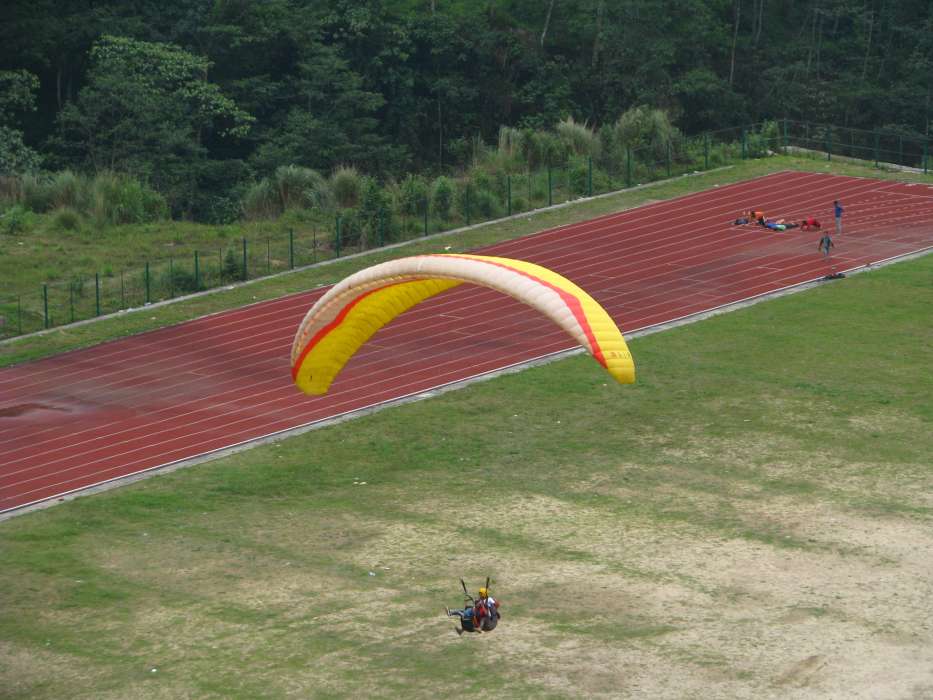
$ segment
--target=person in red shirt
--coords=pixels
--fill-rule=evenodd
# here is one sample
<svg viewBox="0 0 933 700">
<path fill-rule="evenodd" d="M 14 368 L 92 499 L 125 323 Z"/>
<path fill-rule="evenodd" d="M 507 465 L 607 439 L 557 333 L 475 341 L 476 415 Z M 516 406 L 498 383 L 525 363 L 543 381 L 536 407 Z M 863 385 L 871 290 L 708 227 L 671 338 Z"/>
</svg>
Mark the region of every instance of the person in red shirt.
<svg viewBox="0 0 933 700">
<path fill-rule="evenodd" d="M 453 610 L 445 608 L 448 617 L 459 617 L 461 621 L 461 627 L 457 629 L 458 635 L 466 631 L 492 631 L 496 626 L 500 617 L 498 612 L 499 604 L 495 599 L 488 595 L 488 590 L 483 587 L 479 589 L 477 597 L 472 604 L 462 609 Z"/>
<path fill-rule="evenodd" d="M 801 223 L 801 230 L 807 231 L 815 229 L 816 230 L 820 230 L 821 226 L 820 222 L 811 216 L 804 219 Z"/>
<path fill-rule="evenodd" d="M 501 616 L 498 611 L 500 603 L 494 598 L 488 594 L 488 590 L 484 587 L 479 589 L 480 599 L 484 614 L 479 617 L 480 623 L 480 628 L 484 631 L 492 631 L 496 627 Z"/>
</svg>

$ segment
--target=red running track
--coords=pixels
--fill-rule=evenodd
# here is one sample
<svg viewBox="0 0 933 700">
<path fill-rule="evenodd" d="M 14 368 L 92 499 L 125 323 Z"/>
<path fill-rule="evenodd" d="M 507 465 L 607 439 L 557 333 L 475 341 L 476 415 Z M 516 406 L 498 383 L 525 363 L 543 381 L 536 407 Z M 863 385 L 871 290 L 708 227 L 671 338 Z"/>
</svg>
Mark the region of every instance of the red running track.
<svg viewBox="0 0 933 700">
<path fill-rule="evenodd" d="M 324 289 L 301 293 L 0 371 L 0 513 L 384 402 L 572 348 L 575 344 L 556 327 L 523 305 L 484 288 L 461 286 L 422 304 L 383 329 L 353 358 L 325 397 L 304 397 L 290 382 L 289 352 L 293 334 L 303 315 Z M 774 233 L 757 226 L 732 226 L 739 211 L 753 207 L 790 220 L 812 214 L 832 229 L 832 200 L 839 197 L 845 206 L 845 228 L 832 253 L 836 270 L 843 271 L 933 246 L 933 187 L 813 173 L 783 172 L 551 230 L 484 248 L 485 253 L 525 259 L 557 270 L 587 290 L 630 332 L 822 277 L 830 270 L 816 250 L 820 233 L 793 231 Z"/>
</svg>

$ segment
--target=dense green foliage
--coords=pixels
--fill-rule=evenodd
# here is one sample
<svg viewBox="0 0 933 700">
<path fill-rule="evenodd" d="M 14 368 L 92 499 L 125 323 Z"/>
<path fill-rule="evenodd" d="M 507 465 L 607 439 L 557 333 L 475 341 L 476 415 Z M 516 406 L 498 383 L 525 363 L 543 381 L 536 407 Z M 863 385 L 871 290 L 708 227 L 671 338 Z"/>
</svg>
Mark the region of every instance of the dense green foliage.
<svg viewBox="0 0 933 700">
<path fill-rule="evenodd" d="M 538 0 L 267 0 L 177 0 L 165 3 L 9 1 L 0 8 L 0 174 L 28 172 L 42 163 L 47 170 L 120 170 L 147 181 L 164 196 L 173 213 L 207 221 L 228 221 L 240 214 L 240 201 L 252 184 L 274 176 L 279 167 L 295 165 L 327 174 L 343 164 L 380 179 L 403 180 L 408 172 L 430 172 L 431 178 L 470 163 L 479 145 L 494 142 L 503 124 L 526 137 L 521 144 L 523 161 L 530 169 L 550 159 L 558 146 L 577 154 L 619 160 L 611 140 L 667 115 L 654 131 L 674 128 L 685 134 L 783 117 L 875 129 L 917 137 L 928 135 L 933 77 L 933 9 L 926 1 L 840 0 L 644 0 L 563 2 Z M 587 139 L 599 133 L 601 153 Z"/>
</svg>

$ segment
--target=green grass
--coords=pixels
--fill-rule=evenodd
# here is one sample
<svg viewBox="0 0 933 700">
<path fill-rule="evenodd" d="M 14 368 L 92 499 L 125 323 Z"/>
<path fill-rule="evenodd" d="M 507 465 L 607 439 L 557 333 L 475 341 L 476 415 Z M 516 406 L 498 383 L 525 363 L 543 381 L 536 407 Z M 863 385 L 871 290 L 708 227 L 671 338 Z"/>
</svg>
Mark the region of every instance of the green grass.
<svg viewBox="0 0 933 700">
<path fill-rule="evenodd" d="M 640 379 L 634 386 L 615 386 L 589 357 L 577 357 L 511 375 L 0 523 L 0 687 L 6 697 L 437 697 L 452 694 L 513 697 L 644 697 L 769 696 L 792 679 L 791 662 L 842 645 L 818 685 L 827 694 L 857 694 L 855 671 L 907 666 L 930 642 L 915 613 L 933 606 L 924 572 L 933 553 L 933 404 L 932 255 L 680 328 L 631 341 Z M 457 638 L 440 610 L 459 604 L 458 577 L 477 587 L 487 574 L 503 602 L 504 619 L 494 634 Z"/>
<path fill-rule="evenodd" d="M 650 186 L 548 212 L 542 212 L 444 237 L 414 242 L 409 245 L 280 276 L 155 309 L 140 310 L 87 325 L 58 328 L 38 338 L 24 338 L 0 345 L 0 367 L 184 321 L 195 317 L 331 283 L 356 270 L 392 257 L 439 251 L 449 245 L 455 250 L 467 250 L 520 236 L 550 227 L 575 222 L 660 199 L 666 199 L 784 169 L 820 170 L 843 174 L 922 181 L 921 175 L 885 171 L 858 165 L 795 157 L 776 156 L 768 159 L 745 161 L 731 168 L 654 184 Z M 0 293 L 0 312 L 12 319 L 17 317 L 14 295 L 21 292 L 29 294 L 27 326 L 41 327 L 41 282 L 47 278 L 106 271 L 103 309 L 114 308 L 121 295 L 120 270 L 137 268 L 124 284 L 139 304 L 144 297 L 141 270 L 144 260 L 174 255 L 177 267 L 194 268 L 190 257 L 196 247 L 202 251 L 202 266 L 219 268 L 215 254 L 219 249 L 236 250 L 242 235 L 263 237 L 268 233 L 282 234 L 293 222 L 285 220 L 259 228 L 253 224 L 213 227 L 181 222 L 116 227 L 96 232 L 39 232 L 29 235 L 0 235 L 0 279 L 5 281 Z M 94 277 L 89 278 L 76 301 L 77 317 L 94 315 Z M 59 290 L 52 314 L 56 323 L 70 318 L 68 294 Z M 164 277 L 167 271 L 161 268 L 158 274 Z"/>
</svg>

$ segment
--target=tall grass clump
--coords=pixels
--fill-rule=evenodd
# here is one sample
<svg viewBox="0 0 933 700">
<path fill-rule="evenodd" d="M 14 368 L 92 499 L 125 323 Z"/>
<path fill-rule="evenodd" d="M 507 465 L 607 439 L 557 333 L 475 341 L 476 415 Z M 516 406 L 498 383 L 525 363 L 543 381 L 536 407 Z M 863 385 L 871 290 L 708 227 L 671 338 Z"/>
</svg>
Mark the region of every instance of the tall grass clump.
<svg viewBox="0 0 933 700">
<path fill-rule="evenodd" d="M 86 209 L 88 201 L 89 179 L 70 170 L 63 170 L 53 175 L 48 183 L 50 203 L 53 209 L 63 208 L 67 207 L 78 211 Z"/>
<path fill-rule="evenodd" d="M 521 130 L 513 127 L 502 125 L 504 126 L 500 126 L 498 137 L 498 152 L 507 157 L 512 158 L 520 153 L 523 138 L 523 134 Z"/>
<path fill-rule="evenodd" d="M 331 188 L 326 179 L 316 170 L 296 165 L 279 166 L 271 178 L 265 178 L 248 186 L 241 199 L 241 207 L 246 218 L 251 220 L 276 218 L 287 211 L 299 211 L 309 209 L 329 210 L 333 208 L 334 200 Z"/>
<path fill-rule="evenodd" d="M 521 153 L 528 171 L 535 170 L 550 164 L 559 164 L 565 158 L 565 152 L 557 135 L 546 131 L 527 129 L 524 133 L 521 145 Z"/>
<path fill-rule="evenodd" d="M 68 206 L 63 206 L 54 210 L 51 223 L 52 229 L 56 231 L 76 231 L 80 229 L 82 224 L 82 218 L 80 213 L 72 207 Z"/>
<path fill-rule="evenodd" d="M 355 207 L 359 202 L 363 183 L 360 175 L 356 168 L 349 166 L 341 166 L 334 170 L 330 180 L 331 187 L 338 206 L 345 209 Z"/>
<path fill-rule="evenodd" d="M 598 158 L 601 150 L 600 140 L 596 132 L 584 123 L 577 123 L 572 117 L 568 117 L 556 125 L 555 130 L 558 139 L 567 155 Z"/>
<path fill-rule="evenodd" d="M 315 170 L 297 165 L 288 165 L 277 168 L 274 174 L 274 180 L 281 210 L 314 208 L 325 209 L 331 208 L 333 203 L 332 192 L 325 177 Z"/>
<path fill-rule="evenodd" d="M 48 175 L 36 174 L 26 174 L 21 177 L 22 199 L 22 203 L 26 208 L 35 213 L 44 213 L 50 209 L 52 205 L 52 193 L 50 185 L 50 179 Z"/>
<path fill-rule="evenodd" d="M 265 178 L 248 186 L 241 199 L 241 207 L 246 218 L 252 220 L 274 218 L 282 213 L 279 194 L 270 180 Z"/>
<path fill-rule="evenodd" d="M 168 214 L 168 206 L 163 196 L 151 188 L 135 179 L 119 173 L 105 171 L 96 174 L 90 184 L 89 193 L 89 214 L 98 226 L 151 222 L 166 218 Z"/>
<path fill-rule="evenodd" d="M 0 175 L 0 208 L 5 208 L 21 203 L 23 196 L 22 182 L 21 178 L 15 175 Z"/>
<path fill-rule="evenodd" d="M 85 212 L 90 204 L 89 193 L 91 186 L 91 179 L 67 169 L 53 174 L 29 174 L 21 176 L 20 183 L 23 203 L 34 213 L 43 213 L 65 207 Z"/>
</svg>

